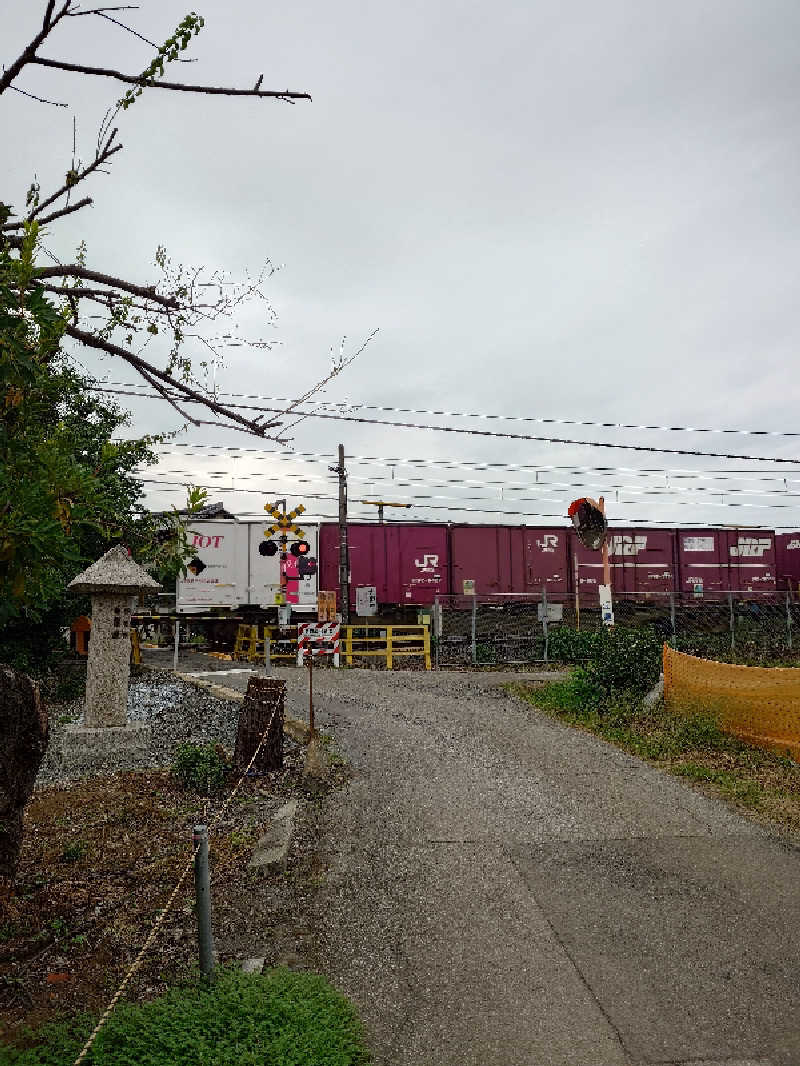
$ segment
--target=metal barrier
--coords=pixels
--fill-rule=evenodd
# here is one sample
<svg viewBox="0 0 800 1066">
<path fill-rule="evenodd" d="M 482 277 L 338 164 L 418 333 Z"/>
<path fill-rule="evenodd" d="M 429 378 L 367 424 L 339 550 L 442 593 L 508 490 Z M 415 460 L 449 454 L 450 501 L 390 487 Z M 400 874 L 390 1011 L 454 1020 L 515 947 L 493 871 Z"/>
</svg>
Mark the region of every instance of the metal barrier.
<svg viewBox="0 0 800 1066">
<path fill-rule="evenodd" d="M 391 670 L 395 658 L 401 657 L 418 656 L 423 658 L 426 670 L 431 670 L 431 656 L 430 631 L 428 625 L 381 625 L 358 625 L 343 627 L 346 664 L 351 667 L 354 658 L 373 657 L 385 658 L 387 669 Z M 382 647 L 376 648 L 377 643 Z"/>
<path fill-rule="evenodd" d="M 796 760 L 800 755 L 800 669 L 752 667 L 706 660 L 679 652 L 665 644 L 663 655 L 664 683 L 664 698 L 667 705 L 678 710 L 702 711 L 716 716 L 721 728 L 755 745 L 790 753 Z"/>
<path fill-rule="evenodd" d="M 793 635 L 800 622 L 800 601 L 785 592 L 759 593 L 728 591 L 706 596 L 680 599 L 668 593 L 625 594 L 615 597 L 613 606 L 616 627 L 649 629 L 662 641 L 666 639 L 679 650 L 705 658 L 757 666 L 800 666 L 800 644 Z M 436 665 L 462 667 L 559 661 L 570 633 L 595 632 L 603 628 L 597 596 L 583 590 L 579 602 L 574 595 L 543 590 L 537 593 L 438 597 L 432 609 L 432 635 Z"/>
<path fill-rule="evenodd" d="M 264 626 L 260 636 L 258 625 L 244 625 L 240 624 L 237 629 L 233 653 L 233 658 L 238 661 L 265 662 L 265 640 L 270 644 L 269 660 L 293 664 L 297 658 L 297 627 Z"/>
</svg>

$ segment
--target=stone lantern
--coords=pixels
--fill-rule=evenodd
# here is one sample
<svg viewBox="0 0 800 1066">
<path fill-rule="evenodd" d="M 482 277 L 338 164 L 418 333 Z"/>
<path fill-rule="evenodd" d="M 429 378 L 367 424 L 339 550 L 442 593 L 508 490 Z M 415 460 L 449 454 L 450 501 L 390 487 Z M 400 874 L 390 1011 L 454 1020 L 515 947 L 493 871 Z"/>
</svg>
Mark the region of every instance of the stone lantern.
<svg viewBox="0 0 800 1066">
<path fill-rule="evenodd" d="M 113 548 L 69 583 L 68 588 L 75 592 L 91 594 L 92 627 L 88 650 L 84 731 L 127 727 L 127 699 L 130 669 L 131 641 L 131 618 L 140 591 L 162 588 L 159 584 L 129 556 L 125 547 L 119 546 Z"/>
</svg>

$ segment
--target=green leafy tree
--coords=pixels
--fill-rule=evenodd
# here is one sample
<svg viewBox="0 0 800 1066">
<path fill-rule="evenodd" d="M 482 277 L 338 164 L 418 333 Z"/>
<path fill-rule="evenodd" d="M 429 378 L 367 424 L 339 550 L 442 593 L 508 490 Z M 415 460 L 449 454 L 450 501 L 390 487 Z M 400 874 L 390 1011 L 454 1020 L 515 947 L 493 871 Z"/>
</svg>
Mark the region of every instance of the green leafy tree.
<svg viewBox="0 0 800 1066">
<path fill-rule="evenodd" d="M 157 460 L 152 445 L 164 437 L 125 438 L 117 435 L 128 425 L 128 415 L 93 391 L 93 381 L 76 369 L 60 347 L 67 317 L 38 287 L 28 285 L 34 266 L 37 225 L 27 225 L 19 257 L 0 250 L 0 501 L 0 619 L 0 656 L 38 675 L 51 660 L 53 648 L 60 646 L 60 630 L 78 611 L 79 603 L 65 591 L 72 577 L 116 542 L 126 544 L 137 558 L 161 576 L 172 577 L 191 553 L 186 536 L 186 520 L 206 501 L 202 490 L 190 490 L 188 509 L 164 521 L 145 510 L 137 470 Z"/>
</svg>

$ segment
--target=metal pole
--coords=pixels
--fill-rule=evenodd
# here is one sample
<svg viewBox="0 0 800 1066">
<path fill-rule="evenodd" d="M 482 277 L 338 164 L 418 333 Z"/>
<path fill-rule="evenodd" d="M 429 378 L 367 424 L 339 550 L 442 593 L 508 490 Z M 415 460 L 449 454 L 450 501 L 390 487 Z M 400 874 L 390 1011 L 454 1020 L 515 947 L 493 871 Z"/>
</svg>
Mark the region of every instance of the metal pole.
<svg viewBox="0 0 800 1066">
<path fill-rule="evenodd" d="M 580 630 L 580 605 L 579 582 L 579 570 L 577 554 L 574 559 L 574 572 L 575 594 L 576 629 L 579 633 Z"/>
<path fill-rule="evenodd" d="M 735 620 L 733 604 L 733 594 L 730 590 L 728 594 L 729 602 L 730 630 L 731 638 L 731 652 L 735 651 Z"/>
<path fill-rule="evenodd" d="M 339 586 L 342 623 L 346 625 L 350 625 L 350 605 L 349 556 L 347 518 L 347 481 L 344 460 L 344 447 L 341 443 L 338 447 L 338 465 L 336 469 L 339 480 L 339 513 L 338 517 L 339 531 Z"/>
<path fill-rule="evenodd" d="M 548 663 L 548 617 L 547 598 L 546 585 L 543 585 L 542 590 L 543 619 L 542 621 L 544 640 L 544 661 Z"/>
<path fill-rule="evenodd" d="M 312 737 L 315 731 L 314 716 L 313 693 L 313 651 L 310 646 L 307 648 L 309 660 L 308 664 L 309 668 L 309 727 Z"/>
<path fill-rule="evenodd" d="M 435 669 L 439 670 L 439 646 L 442 626 L 441 623 L 441 607 L 439 597 L 436 595 L 434 603 L 433 630 L 434 632 L 434 659 Z"/>
<path fill-rule="evenodd" d="M 787 589 L 786 596 L 786 605 L 787 627 L 787 643 L 790 650 L 792 649 L 792 622 L 790 606 L 790 593 Z"/>
<path fill-rule="evenodd" d="M 477 605 L 475 596 L 473 594 L 471 621 L 471 661 L 474 666 L 476 663 L 476 621 Z"/>
<path fill-rule="evenodd" d="M 210 977 L 214 971 L 210 884 L 208 856 L 208 833 L 206 825 L 195 825 L 193 833 L 195 892 L 198 929 L 200 972 Z"/>
<path fill-rule="evenodd" d="M 180 628 L 179 619 L 176 613 L 175 621 L 174 640 L 173 671 L 176 673 L 178 669 L 179 651 Z"/>
<path fill-rule="evenodd" d="M 271 674 L 271 640 L 265 631 L 264 640 L 264 668 L 266 674 Z"/>
<path fill-rule="evenodd" d="M 671 631 L 673 636 L 675 636 L 676 632 L 675 607 L 674 594 L 670 592 L 670 617 Z"/>
</svg>

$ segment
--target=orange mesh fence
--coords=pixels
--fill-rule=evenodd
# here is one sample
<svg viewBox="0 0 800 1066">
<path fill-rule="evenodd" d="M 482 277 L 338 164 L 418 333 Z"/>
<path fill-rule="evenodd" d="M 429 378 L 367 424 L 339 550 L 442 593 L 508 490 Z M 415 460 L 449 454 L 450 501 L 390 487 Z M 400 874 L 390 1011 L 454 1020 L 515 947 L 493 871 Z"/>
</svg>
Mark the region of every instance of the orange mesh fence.
<svg viewBox="0 0 800 1066">
<path fill-rule="evenodd" d="M 663 653 L 664 697 L 668 707 L 712 713 L 717 716 L 721 728 L 753 744 L 790 753 L 794 759 L 800 758 L 800 669 L 752 667 L 717 662 L 698 658 L 676 651 L 665 644 Z"/>
</svg>

